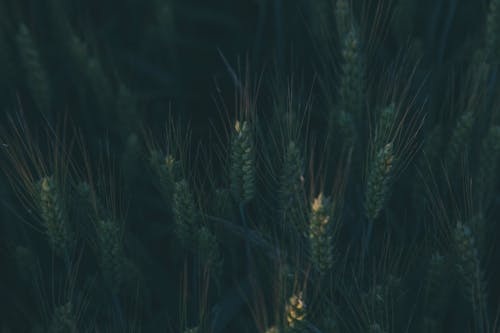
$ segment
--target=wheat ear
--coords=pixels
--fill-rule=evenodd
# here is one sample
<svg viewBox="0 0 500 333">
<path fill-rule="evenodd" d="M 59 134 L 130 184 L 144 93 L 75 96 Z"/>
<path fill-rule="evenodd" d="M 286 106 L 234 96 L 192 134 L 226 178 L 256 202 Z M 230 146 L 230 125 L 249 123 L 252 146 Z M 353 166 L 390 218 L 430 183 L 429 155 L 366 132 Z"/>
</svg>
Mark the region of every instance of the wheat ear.
<svg viewBox="0 0 500 333">
<path fill-rule="evenodd" d="M 44 67 L 41 61 L 39 53 L 30 31 L 24 24 L 21 24 L 17 33 L 16 38 L 17 44 L 19 51 L 23 68 L 27 77 L 28 87 L 29 88 L 36 105 L 42 112 L 47 112 L 50 108 L 50 92 L 48 76 Z"/>
<path fill-rule="evenodd" d="M 298 294 L 293 295 L 290 297 L 286 306 L 286 315 L 287 323 L 288 327 L 295 331 L 301 332 L 300 331 L 304 324 L 304 320 L 306 319 L 307 315 L 307 308 L 303 298 L 303 293 L 299 292 Z"/>
<path fill-rule="evenodd" d="M 344 36 L 344 43 L 342 51 L 343 61 L 341 70 L 342 72 L 341 80 L 339 90 L 341 110 L 352 116 L 357 123 L 361 118 L 365 100 L 365 70 L 364 61 L 360 45 L 360 40 L 356 29 L 352 26 L 348 33 Z"/>
<path fill-rule="evenodd" d="M 485 45 L 487 58 L 491 63 L 498 64 L 500 57 L 500 0 L 491 0 L 490 3 L 486 21 L 486 35 L 485 37 L 486 41 Z"/>
<path fill-rule="evenodd" d="M 179 181 L 175 184 L 175 189 L 173 199 L 173 205 L 174 219 L 176 227 L 176 234 L 180 241 L 187 247 L 196 243 L 196 234 L 197 228 L 196 223 L 197 213 L 194 199 L 187 181 L 183 179 Z"/>
<path fill-rule="evenodd" d="M 484 278 L 480 263 L 478 251 L 475 242 L 475 238 L 470 227 L 459 221 L 456 225 L 453 236 L 457 258 L 457 268 L 462 280 L 463 289 L 465 295 L 473 307 L 478 326 L 481 333 L 486 324 L 486 319 L 485 319 L 487 304 L 485 279 Z"/>
<path fill-rule="evenodd" d="M 68 259 L 68 257 L 75 244 L 75 237 L 70 227 L 69 227 L 65 208 L 57 185 L 52 177 L 43 177 L 39 183 L 39 206 L 40 212 L 48 239 L 51 247 L 55 253 L 65 259 Z"/>
<path fill-rule="evenodd" d="M 124 275 L 123 268 L 125 261 L 120 229 L 116 221 L 109 219 L 96 220 L 96 230 L 98 242 L 98 251 L 100 258 L 101 267 L 104 277 L 111 287 L 113 292 L 117 293 L 123 280 Z"/>
<path fill-rule="evenodd" d="M 49 328 L 48 332 L 53 333 L 78 333 L 77 322 L 76 317 L 73 311 L 72 302 L 68 302 L 56 308 L 53 315 L 52 321 Z"/>
<path fill-rule="evenodd" d="M 461 153 L 465 152 L 468 146 L 474 123 L 474 115 L 472 111 L 469 111 L 464 113 L 459 117 L 457 121 L 450 140 L 448 147 L 448 153 L 446 159 L 449 166 L 455 166 L 458 161 Z"/>
<path fill-rule="evenodd" d="M 320 193 L 314 200 L 312 204 L 309 222 L 309 239 L 311 251 L 311 259 L 316 269 L 323 274 L 327 272 L 333 265 L 332 233 L 330 207 L 330 200 L 324 197 L 323 193 Z"/>
<path fill-rule="evenodd" d="M 231 189 L 235 198 L 239 203 L 243 203 L 251 201 L 254 196 L 256 188 L 255 181 L 256 174 L 255 163 L 255 147 L 254 138 L 249 124 L 246 120 L 241 123 L 238 120 L 235 125 L 231 140 L 231 169 L 230 173 Z"/>
<path fill-rule="evenodd" d="M 393 151 L 393 143 L 388 143 L 378 151 L 372 163 L 368 179 L 366 190 L 365 209 L 367 217 L 370 221 L 374 221 L 378 217 L 386 202 L 389 194 L 390 186 L 392 179 L 395 157 Z"/>
</svg>

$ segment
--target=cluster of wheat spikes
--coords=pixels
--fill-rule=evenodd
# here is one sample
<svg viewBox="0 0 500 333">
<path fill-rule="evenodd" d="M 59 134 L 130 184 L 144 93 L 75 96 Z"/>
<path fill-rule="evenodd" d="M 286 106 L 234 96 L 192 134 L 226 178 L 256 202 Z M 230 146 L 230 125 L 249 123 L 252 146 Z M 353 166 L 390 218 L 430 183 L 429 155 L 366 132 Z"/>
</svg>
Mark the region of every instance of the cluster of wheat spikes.
<svg viewBox="0 0 500 333">
<path fill-rule="evenodd" d="M 449 76 L 449 86 L 438 99 L 426 96 L 428 84 L 415 75 L 420 64 L 413 57 L 416 45 L 387 62 L 380 61 L 380 48 L 390 27 L 403 24 L 398 17 L 417 0 L 383 1 L 315 0 L 303 5 L 309 10 L 316 70 L 314 87 L 307 88 L 295 75 L 278 73 L 270 80 L 249 74 L 239 75 L 223 57 L 236 89 L 234 106 L 229 106 L 222 91 L 218 106 L 222 117 L 208 136 L 197 142 L 183 119 L 176 116 L 174 105 L 163 130 L 140 128 L 137 103 L 139 99 L 117 75 L 108 73 L 108 64 L 90 40 L 84 41 L 63 13 L 65 7 L 57 0 L 49 1 L 53 29 L 74 81 L 66 91 L 104 119 L 119 119 L 109 134 L 124 146 L 115 152 L 107 141 L 85 135 L 66 121 L 55 127 L 57 78 L 51 76 L 33 30 L 25 23 L 0 23 L 0 49 L 13 49 L 0 55 L 0 76 L 14 54 L 22 74 L 21 96 L 29 96 L 26 105 L 45 117 L 39 126 L 28 126 L 31 117 L 24 111 L 13 112 L 0 129 L 1 167 L 10 185 L 8 206 L 14 218 L 5 223 L 0 259 L 8 258 L 2 268 L 1 290 L 0 332 L 180 332 L 185 333 L 260 332 L 264 333 L 403 332 L 500 332 L 500 283 L 498 234 L 500 163 L 500 95 L 496 78 L 500 56 L 500 0 L 489 1 L 482 40 L 467 63 L 467 69 Z M 154 1 L 155 19 L 150 31 L 161 31 L 162 40 L 174 43 L 175 32 L 171 1 Z M 172 48 L 169 58 L 174 65 L 179 59 Z M 12 30 L 14 38 L 3 38 Z"/>
</svg>

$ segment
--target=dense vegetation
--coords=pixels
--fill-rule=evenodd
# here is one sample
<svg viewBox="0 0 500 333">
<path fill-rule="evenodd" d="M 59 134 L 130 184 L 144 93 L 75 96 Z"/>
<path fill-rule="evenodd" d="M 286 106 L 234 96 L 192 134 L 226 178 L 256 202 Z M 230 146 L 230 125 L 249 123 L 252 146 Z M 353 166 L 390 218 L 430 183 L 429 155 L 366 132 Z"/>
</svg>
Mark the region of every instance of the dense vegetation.
<svg viewBox="0 0 500 333">
<path fill-rule="evenodd" d="M 500 229 L 500 87 L 497 76 L 500 59 L 500 1 L 342 0 L 214 0 L 34 1 L 4 0 L 0 2 L 0 145 L 0 332 L 261 332 L 265 333 L 290 332 L 500 332 L 500 248 L 497 241 Z"/>
</svg>

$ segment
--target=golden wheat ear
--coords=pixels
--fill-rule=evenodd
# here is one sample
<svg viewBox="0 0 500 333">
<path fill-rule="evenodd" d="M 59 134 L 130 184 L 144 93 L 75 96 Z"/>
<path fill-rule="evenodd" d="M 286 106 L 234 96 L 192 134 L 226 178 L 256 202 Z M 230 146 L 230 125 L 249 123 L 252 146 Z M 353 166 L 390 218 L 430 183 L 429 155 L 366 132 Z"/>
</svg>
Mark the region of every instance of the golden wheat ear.
<svg viewBox="0 0 500 333">
<path fill-rule="evenodd" d="M 329 198 L 324 197 L 323 193 L 320 193 L 314 200 L 312 204 L 309 222 L 309 239 L 311 259 L 316 269 L 323 275 L 333 267 L 333 238 L 332 234 L 333 230 L 332 225 L 333 221 L 330 215 L 331 210 L 330 207 L 331 203 Z"/>
<path fill-rule="evenodd" d="M 299 293 L 292 295 L 289 299 L 286 305 L 286 314 L 287 326 L 293 331 L 299 331 L 305 327 L 304 322 L 307 316 L 307 307 L 304 298 L 303 293 L 299 291 Z"/>
</svg>

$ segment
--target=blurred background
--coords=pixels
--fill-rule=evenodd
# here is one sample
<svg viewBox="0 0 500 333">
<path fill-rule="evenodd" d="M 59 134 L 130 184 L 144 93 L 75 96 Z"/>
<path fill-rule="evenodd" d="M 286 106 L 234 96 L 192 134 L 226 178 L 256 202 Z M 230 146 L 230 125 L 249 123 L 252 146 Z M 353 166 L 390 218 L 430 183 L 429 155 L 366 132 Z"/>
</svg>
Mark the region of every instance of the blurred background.
<svg viewBox="0 0 500 333">
<path fill-rule="evenodd" d="M 304 87 L 311 87 L 314 77 L 318 74 L 321 51 L 320 45 L 332 42 L 324 40 L 324 30 L 330 30 L 334 37 L 333 2 L 326 0 L 309 1 L 299 0 L 286 1 L 280 0 L 201 1 L 189 0 L 62 1 L 58 0 L 36 1 L 15 1 L 3 0 L 0 4 L 1 27 L 0 42 L 1 49 L 0 76 L 1 110 L 14 110 L 20 107 L 35 117 L 43 112 L 51 121 L 66 113 L 93 137 L 107 135 L 113 140 L 126 139 L 126 130 L 114 125 L 131 126 L 139 121 L 149 124 L 160 124 L 166 110 L 170 109 L 192 122 L 196 136 L 207 132 L 206 120 L 218 117 L 214 97 L 222 93 L 225 98 L 232 98 L 234 87 L 231 71 L 241 76 L 247 66 L 256 79 L 265 71 L 267 79 L 280 71 L 286 77 L 292 74 L 301 78 Z M 384 12 L 378 24 L 383 25 L 384 37 L 377 36 L 377 57 L 388 62 L 412 46 L 411 56 L 421 60 L 418 77 L 426 77 L 427 92 L 439 94 L 440 83 L 449 68 L 458 69 L 470 60 L 471 54 L 481 42 L 487 8 L 486 1 L 460 0 L 424 1 L 402 0 L 383 1 Z M 352 1 L 359 20 L 367 20 L 367 27 L 378 25 L 369 22 L 377 19 L 378 2 Z M 115 104 L 126 98 L 133 98 L 134 103 L 124 102 L 130 110 L 120 110 Z"/>
</svg>

